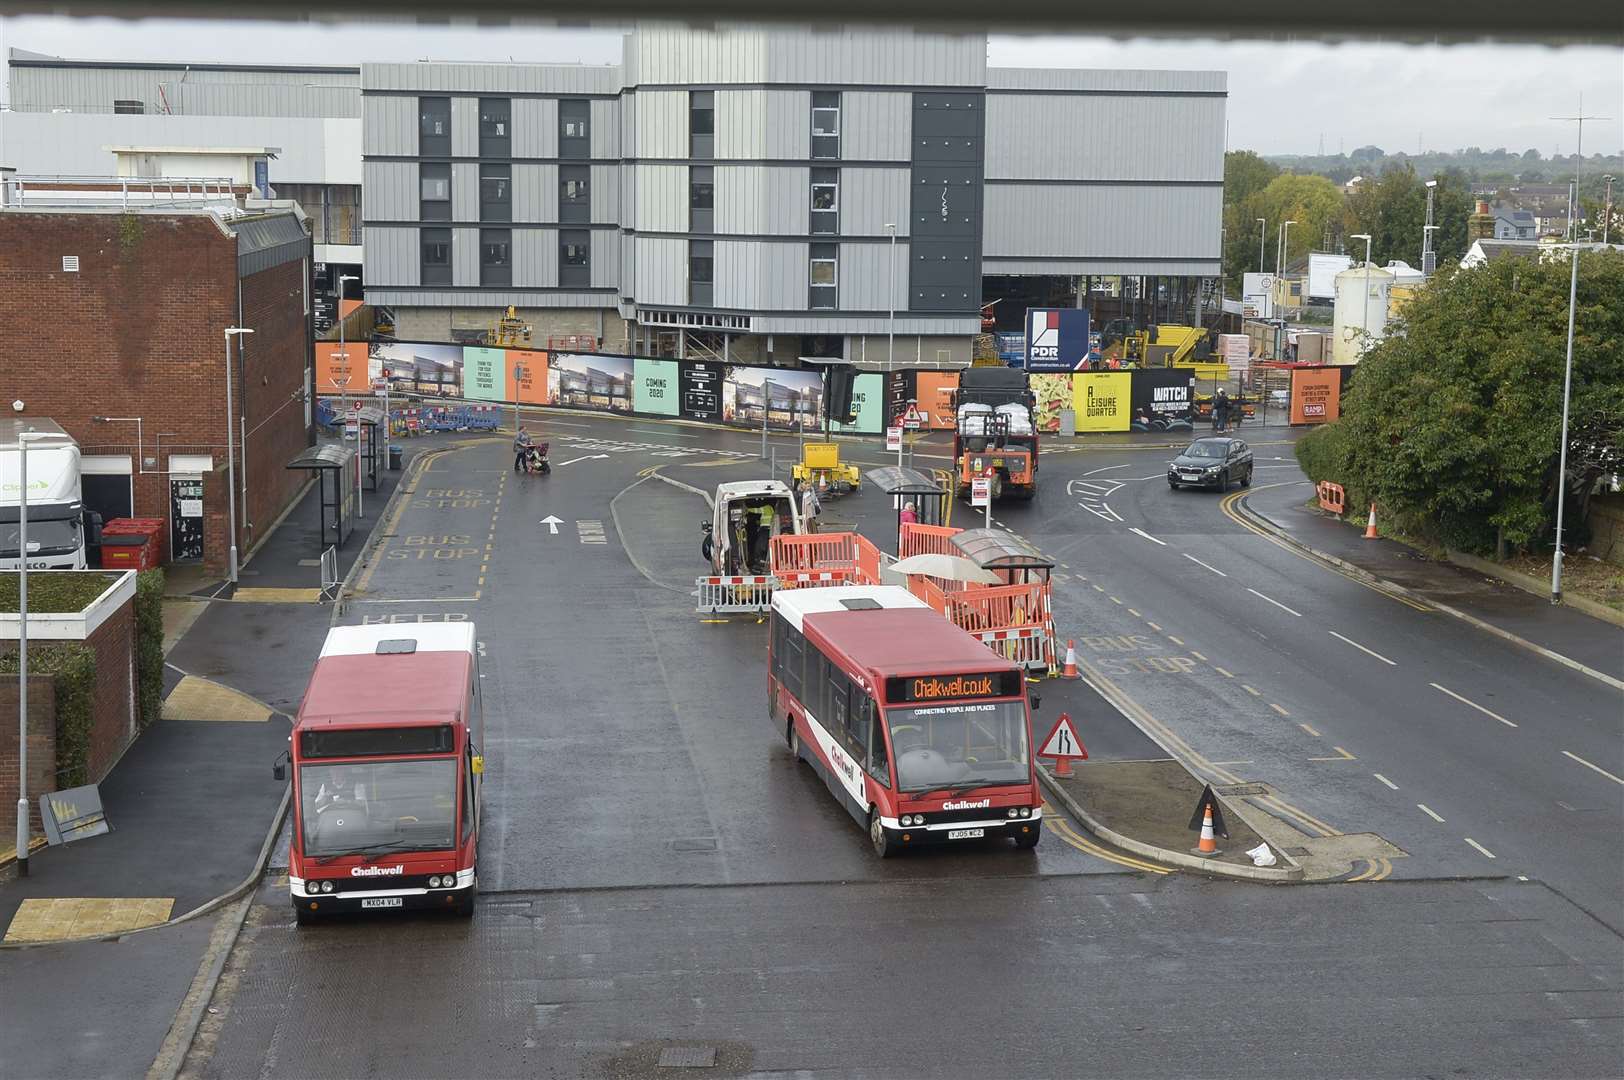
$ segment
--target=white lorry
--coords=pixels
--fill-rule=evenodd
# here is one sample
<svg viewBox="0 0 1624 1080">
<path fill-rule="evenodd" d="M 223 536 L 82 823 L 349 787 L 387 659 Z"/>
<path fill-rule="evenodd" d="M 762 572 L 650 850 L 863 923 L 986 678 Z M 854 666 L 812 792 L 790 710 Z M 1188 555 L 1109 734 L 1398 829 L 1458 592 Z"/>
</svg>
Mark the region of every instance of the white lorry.
<svg viewBox="0 0 1624 1080">
<path fill-rule="evenodd" d="M 17 570 L 20 564 L 20 529 L 23 465 L 19 436 L 26 432 L 34 435 L 27 440 L 27 565 L 30 570 L 81 570 L 87 568 L 87 546 L 99 539 L 100 515 L 88 514 L 82 505 L 80 449 L 75 440 L 53 421 L 0 418 L 0 571 Z"/>
</svg>

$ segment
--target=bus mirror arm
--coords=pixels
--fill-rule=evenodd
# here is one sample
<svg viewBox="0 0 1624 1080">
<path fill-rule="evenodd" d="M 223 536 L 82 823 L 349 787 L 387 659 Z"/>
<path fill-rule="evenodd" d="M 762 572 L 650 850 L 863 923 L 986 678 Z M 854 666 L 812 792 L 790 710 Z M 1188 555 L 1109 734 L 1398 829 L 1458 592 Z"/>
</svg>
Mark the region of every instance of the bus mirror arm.
<svg viewBox="0 0 1624 1080">
<path fill-rule="evenodd" d="M 1034 692 L 1029 695 L 1030 704 L 1033 711 L 1038 711 L 1041 706 L 1041 695 Z"/>
<path fill-rule="evenodd" d="M 273 779 L 279 781 L 285 781 L 287 778 L 287 764 L 290 755 L 288 751 L 284 751 L 273 763 L 272 770 Z"/>
</svg>

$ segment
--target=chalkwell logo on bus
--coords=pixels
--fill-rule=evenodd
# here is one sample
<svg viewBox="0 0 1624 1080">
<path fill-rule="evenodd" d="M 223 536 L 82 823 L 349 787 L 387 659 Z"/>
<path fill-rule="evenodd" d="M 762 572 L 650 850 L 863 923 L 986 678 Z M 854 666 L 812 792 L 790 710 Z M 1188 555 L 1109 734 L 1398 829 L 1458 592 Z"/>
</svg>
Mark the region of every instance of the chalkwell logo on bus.
<svg viewBox="0 0 1624 1080">
<path fill-rule="evenodd" d="M 398 864 L 390 867 L 372 866 L 360 866 L 350 868 L 350 876 L 355 877 L 372 877 L 398 875 L 402 875 L 404 870 L 403 864 Z"/>
<path fill-rule="evenodd" d="M 990 797 L 979 800 L 966 800 L 948 801 L 943 803 L 943 810 L 964 810 L 990 808 Z"/>
<path fill-rule="evenodd" d="M 912 700 L 929 700 L 951 697 L 989 696 L 993 694 L 993 681 L 991 675 L 971 676 L 960 675 L 950 678 L 933 677 L 912 679 L 910 688 Z"/>
</svg>

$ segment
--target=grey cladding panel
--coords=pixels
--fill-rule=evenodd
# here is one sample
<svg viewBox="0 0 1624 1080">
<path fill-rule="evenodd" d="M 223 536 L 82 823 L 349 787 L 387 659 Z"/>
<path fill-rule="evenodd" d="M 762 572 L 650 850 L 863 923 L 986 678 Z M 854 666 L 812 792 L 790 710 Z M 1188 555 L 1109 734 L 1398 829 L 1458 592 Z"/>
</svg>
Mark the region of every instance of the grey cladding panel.
<svg viewBox="0 0 1624 1080">
<path fill-rule="evenodd" d="M 926 164 L 916 163 L 913 172 L 910 205 L 912 235 L 933 238 L 979 238 L 981 234 L 981 192 L 979 166 Z"/>
<path fill-rule="evenodd" d="M 518 98 L 512 102 L 512 119 L 513 123 L 512 152 L 515 157 L 556 157 L 558 152 L 557 99 Z"/>
<path fill-rule="evenodd" d="M 619 222 L 621 166 L 616 165 L 592 165 L 590 169 L 590 195 L 591 219 L 592 223 L 614 224 Z"/>
<path fill-rule="evenodd" d="M 420 202 L 417 164 L 408 162 L 368 162 L 363 164 L 365 203 L 365 217 L 377 221 L 415 221 L 419 218 Z"/>
<path fill-rule="evenodd" d="M 479 118 L 478 99 L 470 97 L 454 97 L 451 101 L 451 125 L 452 153 L 457 156 L 477 157 L 479 153 Z"/>
<path fill-rule="evenodd" d="M 513 286 L 517 288 L 534 287 L 556 287 L 558 283 L 558 233 L 550 229 L 515 229 L 513 233 Z"/>
<path fill-rule="evenodd" d="M 1192 259 L 1217 258 L 1224 195 L 1220 186 L 1087 185 L 989 184 L 986 188 L 986 255 L 1028 258 L 1125 258 Z"/>
<path fill-rule="evenodd" d="M 596 230 L 591 233 L 590 280 L 592 287 L 618 288 L 620 284 L 620 259 L 622 247 L 619 233 L 607 230 Z"/>
<path fill-rule="evenodd" d="M 842 159 L 880 161 L 886 160 L 907 161 L 911 157 L 909 146 L 912 127 L 912 95 L 901 92 L 842 91 L 841 95 L 840 150 Z"/>
<path fill-rule="evenodd" d="M 513 217 L 515 222 L 552 222 L 557 220 L 558 166 L 551 164 L 513 164 Z"/>
<path fill-rule="evenodd" d="M 479 230 L 475 228 L 458 228 L 452 230 L 453 248 L 452 253 L 453 275 L 453 284 L 457 286 L 476 286 L 480 284 Z"/>
<path fill-rule="evenodd" d="M 613 160 L 621 158 L 620 105 L 618 100 L 593 100 L 590 105 L 590 140 L 592 157 Z"/>
<path fill-rule="evenodd" d="M 637 274 L 635 298 L 640 304 L 655 305 L 683 305 L 687 303 L 687 243 L 686 239 L 638 237 L 636 241 L 636 268 Z"/>
<path fill-rule="evenodd" d="M 368 226 L 363 230 L 364 250 L 364 274 L 369 283 L 384 286 L 414 286 L 419 284 L 421 264 L 418 229 L 405 227 L 384 228 Z"/>
<path fill-rule="evenodd" d="M 714 245 L 714 301 L 716 307 L 761 310 L 805 310 L 808 302 L 809 274 L 809 250 L 807 244 L 735 241 L 716 241 Z"/>
<path fill-rule="evenodd" d="M 405 156 L 417 155 L 418 147 L 418 115 L 416 99 L 400 97 L 368 97 L 363 100 L 363 151 L 364 155 Z"/>
<path fill-rule="evenodd" d="M 1222 180 L 1226 101 L 1223 97 L 1106 96 L 1017 94 L 988 94 L 988 177 L 1025 179 Z"/>
<path fill-rule="evenodd" d="M 453 220 L 466 222 L 480 220 L 479 164 L 473 163 L 454 163 L 451 169 L 452 177 L 451 181 L 452 213 Z"/>
<path fill-rule="evenodd" d="M 842 235 L 886 236 L 886 223 L 896 224 L 898 237 L 906 237 L 910 231 L 912 214 L 910 210 L 910 171 L 905 168 L 888 169 L 874 168 L 847 168 L 840 171 L 840 222 Z"/>
</svg>

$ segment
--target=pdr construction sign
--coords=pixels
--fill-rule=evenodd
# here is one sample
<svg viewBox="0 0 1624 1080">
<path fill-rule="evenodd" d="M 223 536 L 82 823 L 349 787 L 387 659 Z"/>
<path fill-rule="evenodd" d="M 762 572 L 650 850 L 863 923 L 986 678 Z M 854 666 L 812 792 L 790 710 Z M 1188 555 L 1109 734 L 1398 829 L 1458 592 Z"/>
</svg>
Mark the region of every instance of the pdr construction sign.
<svg viewBox="0 0 1624 1080">
<path fill-rule="evenodd" d="M 1026 334 L 1027 369 L 1033 372 L 1068 372 L 1084 370 L 1089 358 L 1089 313 L 1086 309 L 1063 308 L 1059 309 L 1027 309 Z"/>
</svg>

